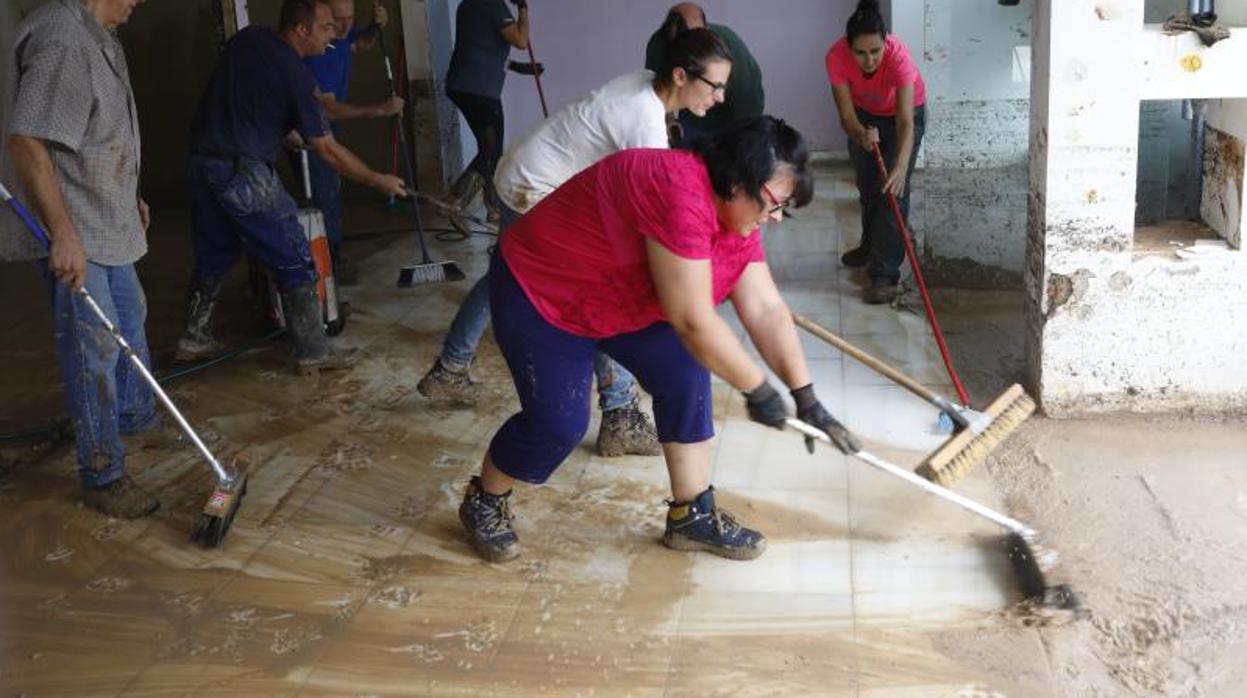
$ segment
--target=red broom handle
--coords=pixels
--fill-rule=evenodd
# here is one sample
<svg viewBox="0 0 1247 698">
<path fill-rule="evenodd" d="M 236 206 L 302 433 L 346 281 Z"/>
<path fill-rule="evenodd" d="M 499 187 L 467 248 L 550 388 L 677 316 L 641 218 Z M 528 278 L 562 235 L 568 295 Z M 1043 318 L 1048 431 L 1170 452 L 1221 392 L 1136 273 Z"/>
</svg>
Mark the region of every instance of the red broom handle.
<svg viewBox="0 0 1247 698">
<path fill-rule="evenodd" d="M 549 114 L 540 76 L 540 72 L 534 54 L 531 37 L 527 44 L 527 49 L 533 69 L 534 78 L 536 83 L 543 114 L 543 118 L 549 118 Z"/>
<path fill-rule="evenodd" d="M 943 334 L 936 317 L 909 232 L 901 212 L 896 196 L 889 190 L 887 196 L 894 216 L 897 222 L 898 233 L 904 243 L 906 254 L 918 285 L 928 319 L 932 328 L 941 356 L 962 405 L 968 407 L 970 403 L 964 387 L 955 369 Z M 888 175 L 886 166 L 878 143 L 873 143 L 872 148 L 882 181 L 886 181 Z"/>
</svg>

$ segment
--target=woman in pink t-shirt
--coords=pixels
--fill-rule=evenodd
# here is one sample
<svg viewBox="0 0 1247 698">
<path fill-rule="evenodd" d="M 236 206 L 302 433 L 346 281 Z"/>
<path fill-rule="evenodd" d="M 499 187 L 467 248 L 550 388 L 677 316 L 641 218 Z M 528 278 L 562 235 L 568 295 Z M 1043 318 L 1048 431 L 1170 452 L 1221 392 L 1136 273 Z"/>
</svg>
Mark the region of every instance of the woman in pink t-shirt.
<svg viewBox="0 0 1247 698">
<path fill-rule="evenodd" d="M 862 0 L 847 22 L 846 36 L 835 43 L 826 55 L 826 65 L 842 127 L 848 136 L 850 157 L 853 161 L 862 212 L 862 232 L 859 246 L 840 257 L 847 267 L 867 267 L 870 284 L 863 296 L 866 303 L 889 303 L 895 296 L 905 249 L 887 199 L 888 192 L 896 196 L 903 214 L 908 217 L 909 182 L 924 130 L 925 85 L 905 45 L 897 37 L 888 34 L 877 0 Z M 889 168 L 886 178 L 881 178 L 872 149 L 877 143 Z"/>
<path fill-rule="evenodd" d="M 601 351 L 628 369 L 653 397 L 654 419 L 670 475 L 672 494 L 663 543 L 679 550 L 704 550 L 733 559 L 752 559 L 765 549 L 765 538 L 716 506 L 711 481 L 713 417 L 710 370 L 744 394 L 751 419 L 781 429 L 788 412 L 783 400 L 715 307 L 728 298 L 766 364 L 791 391 L 800 418 L 825 430 L 845 451 L 857 449 L 854 438 L 818 402 L 792 318 L 765 262 L 759 224 L 779 219 L 785 205 L 805 206 L 814 195 L 802 136 L 781 121 L 765 116 L 745 121 L 698 143 L 696 150 L 632 149 L 609 155 L 556 189 L 507 231 L 492 262 L 489 285 L 495 338 L 513 376 L 521 407 L 493 437 L 479 477 L 471 478 L 459 514 L 477 552 L 493 562 L 514 559 L 520 551 L 507 500 L 515 481 L 543 484 L 580 442 L 588 426 L 594 352 Z M 575 526 L 580 514 L 572 511 L 565 525 Z"/>
</svg>

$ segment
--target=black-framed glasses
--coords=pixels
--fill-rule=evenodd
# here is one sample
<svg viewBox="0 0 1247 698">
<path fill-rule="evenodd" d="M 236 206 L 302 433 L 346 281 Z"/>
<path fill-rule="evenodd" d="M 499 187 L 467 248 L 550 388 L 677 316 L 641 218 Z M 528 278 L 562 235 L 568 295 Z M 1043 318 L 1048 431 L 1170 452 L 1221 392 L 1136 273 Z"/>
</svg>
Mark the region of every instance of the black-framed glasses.
<svg viewBox="0 0 1247 698">
<path fill-rule="evenodd" d="M 712 88 L 712 93 L 715 92 L 725 94 L 727 83 L 717 83 L 712 81 L 697 73 L 689 73 L 698 80 L 706 84 Z"/>
</svg>

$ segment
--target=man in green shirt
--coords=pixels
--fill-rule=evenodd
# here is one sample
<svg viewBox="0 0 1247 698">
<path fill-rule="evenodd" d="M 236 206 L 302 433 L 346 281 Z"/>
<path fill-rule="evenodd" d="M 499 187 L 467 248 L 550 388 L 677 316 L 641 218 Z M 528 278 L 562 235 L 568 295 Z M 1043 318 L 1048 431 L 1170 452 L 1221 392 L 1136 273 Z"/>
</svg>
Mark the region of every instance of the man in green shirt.
<svg viewBox="0 0 1247 698">
<path fill-rule="evenodd" d="M 651 37 L 646 47 L 645 68 L 660 74 L 664 73 L 666 61 L 665 50 L 671 36 L 678 31 L 706 27 L 723 40 L 732 54 L 733 63 L 723 103 L 707 112 L 706 117 L 696 117 L 686 110 L 678 114 L 683 136 L 676 145 L 689 146 L 699 137 L 720 132 L 736 121 L 763 115 L 765 99 L 761 71 L 755 59 L 738 35 L 726 26 L 707 23 L 704 10 L 697 4 L 685 2 L 677 4 L 670 9 L 662 25 Z"/>
</svg>

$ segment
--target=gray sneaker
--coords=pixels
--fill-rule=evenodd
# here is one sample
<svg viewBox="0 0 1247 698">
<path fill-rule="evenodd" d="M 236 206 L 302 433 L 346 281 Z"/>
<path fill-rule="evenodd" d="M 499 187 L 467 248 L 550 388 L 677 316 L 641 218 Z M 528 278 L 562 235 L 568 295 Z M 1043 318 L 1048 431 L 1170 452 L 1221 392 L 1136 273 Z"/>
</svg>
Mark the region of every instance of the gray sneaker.
<svg viewBox="0 0 1247 698">
<path fill-rule="evenodd" d="M 84 489 L 82 497 L 84 503 L 112 518 L 125 519 L 137 519 L 155 512 L 160 506 L 159 500 L 145 491 L 128 475 L 125 475 L 102 487 Z"/>
<path fill-rule="evenodd" d="M 457 407 L 472 407 L 478 402 L 480 395 L 480 384 L 473 382 L 467 369 L 457 371 L 446 367 L 440 358 L 417 385 L 417 391 L 431 401 Z"/>
<path fill-rule="evenodd" d="M 624 407 L 603 412 L 601 424 L 596 443 L 596 452 L 602 457 L 617 457 L 625 455 L 655 456 L 663 454 L 654 426 L 635 401 Z"/>
</svg>

